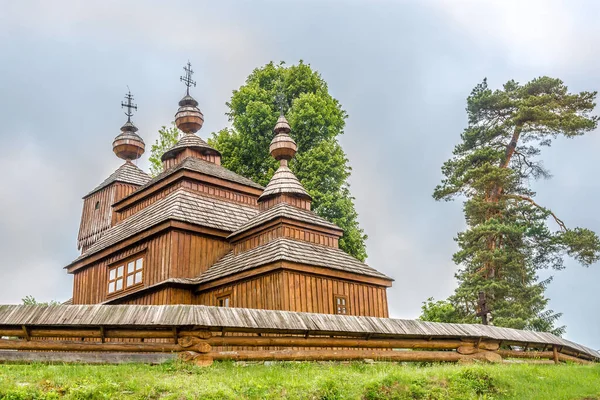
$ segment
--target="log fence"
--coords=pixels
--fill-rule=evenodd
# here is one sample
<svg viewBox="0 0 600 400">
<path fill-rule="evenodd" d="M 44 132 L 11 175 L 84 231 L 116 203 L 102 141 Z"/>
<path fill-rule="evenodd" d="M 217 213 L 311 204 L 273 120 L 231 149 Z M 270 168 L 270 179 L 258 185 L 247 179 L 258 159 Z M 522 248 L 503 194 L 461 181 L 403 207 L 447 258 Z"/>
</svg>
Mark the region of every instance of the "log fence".
<svg viewBox="0 0 600 400">
<path fill-rule="evenodd" d="M 242 309 L 224 309 L 202 306 L 60 306 L 50 307 L 0 306 L 0 362 L 29 361 L 90 362 L 163 362 L 176 357 L 203 366 L 210 365 L 215 360 L 258 361 L 337 361 L 366 360 L 404 362 L 500 362 L 510 359 L 519 359 L 534 362 L 566 362 L 587 363 L 600 361 L 600 353 L 549 334 L 530 332 L 476 325 L 439 324 L 417 321 Z"/>
</svg>

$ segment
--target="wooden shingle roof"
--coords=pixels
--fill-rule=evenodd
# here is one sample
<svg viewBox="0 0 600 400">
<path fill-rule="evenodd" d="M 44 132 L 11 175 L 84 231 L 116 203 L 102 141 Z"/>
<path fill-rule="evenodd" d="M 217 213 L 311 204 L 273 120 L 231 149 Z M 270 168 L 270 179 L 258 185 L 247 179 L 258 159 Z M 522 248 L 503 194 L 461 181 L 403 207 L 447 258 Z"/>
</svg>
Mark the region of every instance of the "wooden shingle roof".
<svg viewBox="0 0 600 400">
<path fill-rule="evenodd" d="M 278 194 L 290 194 L 300 196 L 311 199 L 311 197 L 301 184 L 298 179 L 290 169 L 286 165 L 281 165 L 275 173 L 265 188 L 259 199 L 259 201 Z"/>
<path fill-rule="evenodd" d="M 230 252 L 212 266 L 198 278 L 198 284 L 210 281 L 264 265 L 279 261 L 287 261 L 302 264 L 328 268 L 341 271 L 391 280 L 393 279 L 356 259 L 339 249 L 286 238 L 277 238 L 267 243 L 238 254 Z"/>
<path fill-rule="evenodd" d="M 151 179 L 151 177 L 133 163 L 128 161 L 123 164 L 99 185 L 83 197 L 85 198 L 107 186 L 114 182 L 122 182 L 140 186 L 148 183 Z"/>
<path fill-rule="evenodd" d="M 480 339 L 486 339 L 527 344 L 550 345 L 561 346 L 586 355 L 596 360 L 600 360 L 600 352 L 549 333 L 537 332 L 497 327 L 488 325 L 440 323 L 403 319 L 351 316 L 283 311 L 189 305 L 80 305 L 45 306 L 0 305 L 0 327 L 62 327 L 66 326 L 83 327 L 186 327 L 207 328 L 218 332 L 224 329 L 240 331 L 248 329 L 285 334 L 305 333 L 334 335 L 339 334 L 349 334 L 365 337 L 406 338 L 425 337 L 429 339 Z"/>
<path fill-rule="evenodd" d="M 237 183 L 259 189 L 263 189 L 263 187 L 249 179 L 235 173 L 219 165 L 193 157 L 188 157 L 177 165 L 161 173 L 133 192 L 130 196 L 131 196 L 183 169 L 196 172 L 226 180 L 232 182 Z"/>
<path fill-rule="evenodd" d="M 174 156 L 186 148 L 190 148 L 198 150 L 207 150 L 220 155 L 220 153 L 201 138 L 195 134 L 190 133 L 184 135 L 174 146 L 170 148 L 162 155 L 161 160 L 163 161 Z"/>
<path fill-rule="evenodd" d="M 338 226 L 322 218 L 313 212 L 296 207 L 286 203 L 280 203 L 267 210 L 259 213 L 231 234 L 228 238 L 231 238 L 262 224 L 277 218 L 288 218 L 311 224 L 342 231 Z"/>
<path fill-rule="evenodd" d="M 185 189 L 178 189 L 164 198 L 159 200 L 142 210 L 117 224 L 104 232 L 101 238 L 73 262 L 78 261 L 117 243 L 167 220 L 175 220 L 230 232 L 233 231 L 253 217 L 258 212 L 255 208 L 248 206 L 204 196 L 191 192 Z"/>
</svg>

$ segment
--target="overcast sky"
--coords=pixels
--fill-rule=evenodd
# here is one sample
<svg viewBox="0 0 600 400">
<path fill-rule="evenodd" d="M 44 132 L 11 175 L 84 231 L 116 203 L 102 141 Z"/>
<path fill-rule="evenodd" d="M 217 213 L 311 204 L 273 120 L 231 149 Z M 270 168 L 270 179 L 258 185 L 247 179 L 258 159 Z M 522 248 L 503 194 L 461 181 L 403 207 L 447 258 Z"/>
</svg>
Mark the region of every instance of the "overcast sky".
<svg viewBox="0 0 600 400">
<path fill-rule="evenodd" d="M 294 63 L 301 59 L 319 71 L 350 116 L 341 141 L 354 169 L 351 182 L 362 226 L 368 234 L 368 264 L 397 279 L 388 294 L 392 317 L 417 318 L 422 301 L 431 296 L 441 299 L 451 294 L 456 284 L 451 256 L 457 249 L 453 237 L 464 228 L 461 202 L 435 202 L 430 195 L 441 178 L 440 165 L 449 157 L 466 123 L 465 100 L 472 88 L 485 77 L 494 89 L 510 79 L 523 82 L 542 75 L 562 78 L 573 91 L 600 89 L 600 24 L 600 2 L 590 1 L 341 1 L 287 2 L 277 1 L 217 2 L 33 1 L 3 2 L 0 14 L 0 170 L 4 172 L 0 189 L 0 303 L 17 303 L 28 294 L 40 300 L 66 300 L 71 297 L 72 278 L 61 269 L 78 255 L 76 242 L 83 197 L 122 163 L 111 151 L 111 143 L 125 119 L 119 104 L 129 84 L 140 110 L 133 116 L 148 149 L 156 138 L 158 128 L 171 122 L 184 89 L 178 79 L 188 58 L 196 71 L 197 86 L 193 91 L 207 120 L 199 134 L 204 138 L 228 124 L 225 103 L 253 69 L 270 61 Z M 542 154 L 553 179 L 535 183 L 539 202 L 552 208 L 569 226 L 584 226 L 600 232 L 599 136 L 596 131 L 583 138 L 560 140 Z M 567 338 L 598 349 L 600 344 L 597 289 L 600 282 L 600 264 L 585 269 L 570 260 L 548 289 L 552 309 L 565 313 L 560 322 L 567 325 Z M 138 162 L 141 168 L 148 169 L 147 154 Z"/>
</svg>

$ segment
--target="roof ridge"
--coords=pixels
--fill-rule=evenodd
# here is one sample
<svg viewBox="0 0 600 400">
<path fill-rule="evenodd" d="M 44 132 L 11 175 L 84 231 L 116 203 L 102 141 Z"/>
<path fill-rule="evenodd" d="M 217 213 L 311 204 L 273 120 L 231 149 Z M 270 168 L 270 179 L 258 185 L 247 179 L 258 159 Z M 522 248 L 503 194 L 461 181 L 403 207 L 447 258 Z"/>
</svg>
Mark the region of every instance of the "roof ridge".
<svg viewBox="0 0 600 400">
<path fill-rule="evenodd" d="M 136 185 L 140 187 L 149 182 L 152 178 L 144 171 L 130 161 L 125 161 L 103 181 L 91 191 L 84 196 L 84 199 L 88 197 L 92 194 L 106 187 L 115 182 L 122 182 Z"/>
</svg>

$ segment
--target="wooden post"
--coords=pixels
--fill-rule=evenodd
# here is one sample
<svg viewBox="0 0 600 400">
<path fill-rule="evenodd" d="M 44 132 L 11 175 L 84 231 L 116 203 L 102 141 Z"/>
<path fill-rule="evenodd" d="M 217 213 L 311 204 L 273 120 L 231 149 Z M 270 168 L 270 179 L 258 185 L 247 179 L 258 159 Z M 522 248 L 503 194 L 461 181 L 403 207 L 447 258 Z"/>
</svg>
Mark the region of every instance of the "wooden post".
<svg viewBox="0 0 600 400">
<path fill-rule="evenodd" d="M 556 345 L 553 345 L 553 362 L 554 360 L 555 364 L 559 364 L 560 360 L 559 361 L 558 349 Z"/>
</svg>

